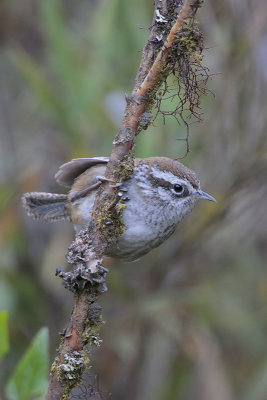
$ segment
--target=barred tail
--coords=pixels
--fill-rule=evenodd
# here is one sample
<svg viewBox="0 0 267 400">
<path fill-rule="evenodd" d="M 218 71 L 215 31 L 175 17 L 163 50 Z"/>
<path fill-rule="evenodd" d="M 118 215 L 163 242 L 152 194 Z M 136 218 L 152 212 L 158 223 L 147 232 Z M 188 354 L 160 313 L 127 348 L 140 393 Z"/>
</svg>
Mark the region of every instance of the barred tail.
<svg viewBox="0 0 267 400">
<path fill-rule="evenodd" d="M 67 195 L 61 194 L 57 194 L 37 192 L 32 192 L 30 193 L 25 193 L 22 198 L 23 207 L 26 209 L 28 215 L 35 219 L 40 219 L 51 222 L 69 218 L 67 207 Z"/>
</svg>

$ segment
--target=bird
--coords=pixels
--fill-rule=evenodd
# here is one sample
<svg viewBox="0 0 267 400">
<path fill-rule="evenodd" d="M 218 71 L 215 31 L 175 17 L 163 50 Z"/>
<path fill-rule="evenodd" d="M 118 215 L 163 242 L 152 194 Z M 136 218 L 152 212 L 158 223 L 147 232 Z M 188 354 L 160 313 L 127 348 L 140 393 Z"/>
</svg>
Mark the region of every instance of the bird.
<svg viewBox="0 0 267 400">
<path fill-rule="evenodd" d="M 195 172 L 176 160 L 165 157 L 151 157 L 149 158 L 135 158 L 133 171 L 131 175 L 118 186 L 120 200 L 124 205 L 122 215 L 122 221 L 125 228 L 118 241 L 117 245 L 107 249 L 104 255 L 131 261 L 136 260 L 158 246 L 171 236 L 184 217 L 191 212 L 199 199 L 203 199 L 215 202 L 215 198 L 200 189 L 200 182 Z M 41 192 L 35 192 L 25 193 L 22 198 L 23 205 L 28 215 L 33 218 L 51 222 L 62 220 L 67 220 L 71 221 L 77 234 L 89 225 L 94 205 L 96 191 L 103 181 L 107 180 L 104 176 L 109 157 L 94 157 L 92 158 L 78 158 L 66 163 L 61 166 L 55 176 L 56 181 L 60 184 L 71 188 L 68 194 L 60 194 Z"/>
</svg>

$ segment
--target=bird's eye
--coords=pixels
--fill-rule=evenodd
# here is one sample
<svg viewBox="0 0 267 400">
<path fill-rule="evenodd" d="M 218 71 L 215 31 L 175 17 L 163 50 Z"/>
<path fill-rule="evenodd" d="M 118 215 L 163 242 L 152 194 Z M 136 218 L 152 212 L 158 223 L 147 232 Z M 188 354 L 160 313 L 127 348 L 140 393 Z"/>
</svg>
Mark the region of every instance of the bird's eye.
<svg viewBox="0 0 267 400">
<path fill-rule="evenodd" d="M 174 183 L 173 188 L 176 194 L 182 194 L 184 191 L 184 187 L 182 185 L 178 184 L 175 184 Z"/>
</svg>

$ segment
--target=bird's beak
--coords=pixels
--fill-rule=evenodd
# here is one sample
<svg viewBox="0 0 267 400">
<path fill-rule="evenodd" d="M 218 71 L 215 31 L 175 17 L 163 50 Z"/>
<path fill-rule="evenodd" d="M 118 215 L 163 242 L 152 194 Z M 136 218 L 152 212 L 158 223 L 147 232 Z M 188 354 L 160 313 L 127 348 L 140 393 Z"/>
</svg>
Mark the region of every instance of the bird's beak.
<svg viewBox="0 0 267 400">
<path fill-rule="evenodd" d="M 216 202 L 216 199 L 210 195 L 204 192 L 204 191 L 199 190 L 196 192 L 197 198 L 201 199 L 205 199 L 211 201 Z"/>
</svg>

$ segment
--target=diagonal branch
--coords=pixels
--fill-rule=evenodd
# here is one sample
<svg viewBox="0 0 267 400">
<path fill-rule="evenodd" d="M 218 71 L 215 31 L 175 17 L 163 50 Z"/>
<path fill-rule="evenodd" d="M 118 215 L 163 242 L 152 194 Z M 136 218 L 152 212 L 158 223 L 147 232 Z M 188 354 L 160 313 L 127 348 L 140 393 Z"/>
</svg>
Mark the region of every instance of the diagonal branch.
<svg viewBox="0 0 267 400">
<path fill-rule="evenodd" d="M 102 259 L 108 246 L 115 245 L 124 228 L 121 218 L 118 196 L 118 188 L 106 181 L 97 191 L 93 215 L 88 230 L 81 232 L 69 248 L 67 258 L 73 269 L 66 273 L 58 272 L 66 287 L 75 293 L 75 306 L 68 326 L 62 335 L 62 341 L 58 350 L 58 355 L 52 365 L 48 391 L 45 400 L 69 400 L 72 389 L 81 383 L 83 372 L 91 366 L 86 344 L 99 346 L 101 342 L 99 338 L 99 329 L 101 325 L 101 307 L 96 303 L 98 296 L 106 290 L 105 283 L 105 278 L 107 271 L 102 265 Z M 183 6 L 181 1 L 161 0 L 156 0 L 154 16 L 150 37 L 143 51 L 143 55 L 132 94 L 126 98 L 127 103 L 122 124 L 114 140 L 113 147 L 105 173 L 106 177 L 116 182 L 120 182 L 127 178 L 133 171 L 135 139 L 138 133 L 149 125 L 152 116 L 150 112 L 155 101 L 155 94 L 171 69 L 172 65 L 170 56 L 173 45 L 187 20 L 193 18 L 202 1 L 198 0 L 186 0 Z M 107 221 L 113 223 L 105 225 Z"/>
</svg>

